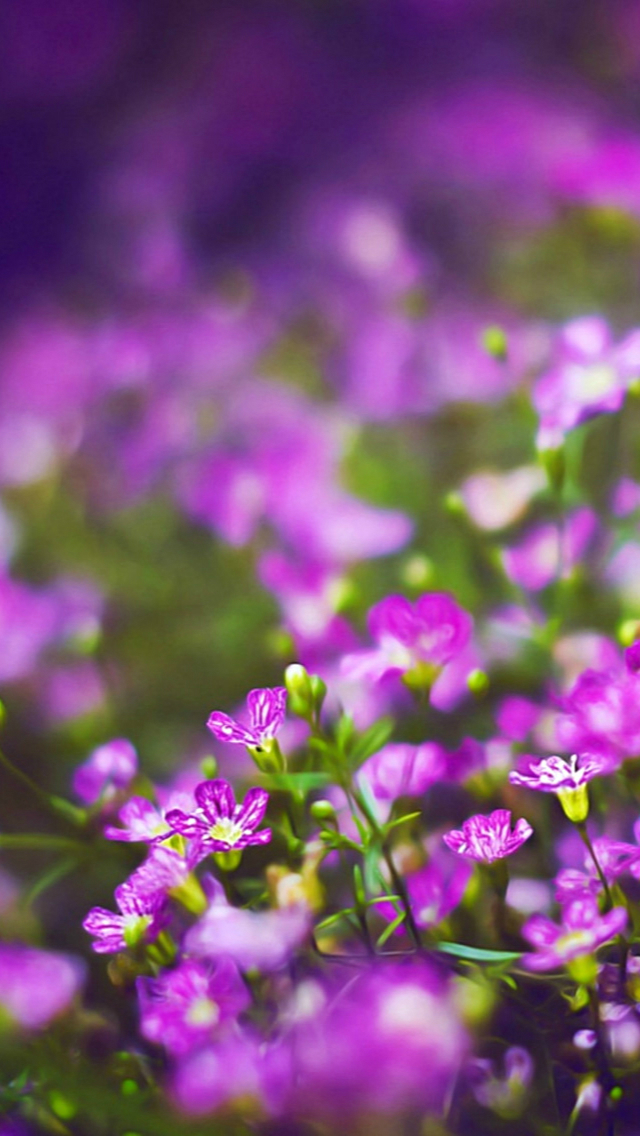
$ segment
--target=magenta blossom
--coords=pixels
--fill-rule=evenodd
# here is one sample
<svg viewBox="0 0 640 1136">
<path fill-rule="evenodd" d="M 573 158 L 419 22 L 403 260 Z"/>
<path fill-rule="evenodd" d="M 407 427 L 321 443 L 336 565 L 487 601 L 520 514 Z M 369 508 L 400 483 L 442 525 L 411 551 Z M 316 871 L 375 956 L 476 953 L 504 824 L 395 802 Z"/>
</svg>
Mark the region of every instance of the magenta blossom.
<svg viewBox="0 0 640 1136">
<path fill-rule="evenodd" d="M 627 910 L 622 907 L 617 907 L 601 916 L 595 897 L 583 895 L 567 904 L 563 911 L 562 925 L 557 925 L 544 915 L 536 914 L 522 927 L 522 933 L 529 943 L 536 948 L 536 953 L 522 955 L 522 963 L 528 970 L 543 971 L 553 970 L 583 956 L 592 954 L 597 948 L 613 939 L 623 931 L 627 922 Z"/>
<path fill-rule="evenodd" d="M 630 381 L 638 376 L 640 365 L 640 332 L 633 330 L 619 345 L 614 346 L 609 328 L 605 320 L 597 316 L 588 316 L 571 321 L 561 330 L 556 357 L 550 369 L 537 382 L 533 391 L 533 401 L 540 418 L 538 445 L 540 449 L 554 449 L 561 445 L 566 433 L 585 420 L 599 414 L 617 412 L 623 404 Z"/>
<path fill-rule="evenodd" d="M 556 755 L 544 758 L 537 762 L 532 762 L 527 773 L 512 771 L 509 775 L 509 779 L 512 784 L 546 792 L 559 793 L 565 790 L 574 790 L 586 785 L 592 778 L 610 773 L 616 766 L 615 760 L 608 756 L 599 754 L 581 755 L 573 754 L 568 760 Z"/>
<path fill-rule="evenodd" d="M 414 604 L 401 595 L 387 596 L 370 610 L 368 620 L 369 632 L 377 644 L 376 649 L 345 656 L 342 669 L 352 678 L 365 678 L 376 681 L 391 673 L 404 674 L 415 671 L 419 675 L 426 671 L 434 678 L 438 670 L 460 653 L 470 640 L 473 619 L 446 593 L 430 593 L 422 595 Z"/>
<path fill-rule="evenodd" d="M 108 839 L 125 842 L 137 842 L 154 844 L 170 837 L 174 833 L 166 819 L 167 812 L 178 804 L 187 808 L 193 806 L 193 798 L 191 794 L 183 792 L 175 792 L 170 794 L 169 804 L 160 810 L 145 798 L 137 796 L 131 797 L 119 811 L 118 818 L 124 827 L 106 826 L 103 833 Z"/>
<path fill-rule="evenodd" d="M 143 941 L 150 942 L 155 940 L 166 922 L 164 900 L 164 896 L 147 894 L 141 892 L 128 881 L 116 888 L 115 896 L 120 915 L 99 907 L 92 908 L 83 923 L 83 928 L 94 937 L 93 950 L 97 953 L 116 953 Z"/>
<path fill-rule="evenodd" d="M 364 778 L 370 786 L 376 800 L 393 800 L 400 796 L 420 796 L 433 784 L 444 777 L 446 766 L 446 752 L 437 743 L 427 742 L 419 746 L 403 743 L 388 745 L 363 763 L 358 773 L 358 780 Z"/>
<path fill-rule="evenodd" d="M 85 968 L 82 960 L 66 955 L 15 944 L 1 944 L 0 949 L 0 1010 L 12 1021 L 26 1029 L 38 1029 L 47 1025 L 52 1019 L 65 1010 L 81 987 L 84 978 Z"/>
<path fill-rule="evenodd" d="M 533 832 L 533 827 L 523 818 L 519 818 L 511 832 L 511 814 L 509 810 L 499 809 L 492 812 L 489 816 L 475 815 L 464 822 L 462 831 L 453 830 L 443 836 L 443 840 L 452 851 L 482 863 L 492 863 L 509 855 L 516 851 L 529 839 Z"/>
<path fill-rule="evenodd" d="M 284 719 L 287 693 L 284 687 L 251 690 L 247 696 L 250 724 L 246 726 L 220 711 L 214 711 L 208 719 L 207 726 L 219 741 L 240 744 L 251 747 L 262 747 L 264 743 L 272 741 L 282 726 Z"/>
<path fill-rule="evenodd" d="M 116 738 L 96 748 L 85 762 L 76 769 L 73 779 L 73 788 L 78 798 L 88 805 L 96 804 L 100 799 L 108 799 L 114 796 L 117 790 L 126 789 L 136 774 L 138 766 L 137 753 L 131 742 L 123 738 Z"/>
<path fill-rule="evenodd" d="M 141 1014 L 141 1032 L 147 1040 L 163 1045 L 174 1056 L 183 1056 L 204 1043 L 226 1022 L 237 1017 L 250 1003 L 249 993 L 234 962 L 229 957 L 222 957 L 213 965 L 185 958 L 176 969 L 164 973 L 157 979 L 139 977 L 136 984 Z"/>
<path fill-rule="evenodd" d="M 271 840 L 271 829 L 255 830 L 264 817 L 269 797 L 266 791 L 257 787 L 248 792 L 242 805 L 237 805 L 233 791 L 229 783 L 220 779 L 200 783 L 195 790 L 197 808 L 190 816 L 179 809 L 169 810 L 166 819 L 172 830 L 190 839 L 195 840 L 203 852 L 225 852 L 235 849 L 242 849 L 250 845 L 265 844 Z"/>
</svg>

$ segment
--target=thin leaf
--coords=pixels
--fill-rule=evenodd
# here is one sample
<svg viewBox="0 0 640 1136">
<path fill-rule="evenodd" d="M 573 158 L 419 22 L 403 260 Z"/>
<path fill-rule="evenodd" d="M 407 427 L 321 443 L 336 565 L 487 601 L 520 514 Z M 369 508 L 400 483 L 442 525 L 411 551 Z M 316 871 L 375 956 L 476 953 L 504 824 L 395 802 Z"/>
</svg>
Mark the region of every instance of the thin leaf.
<svg viewBox="0 0 640 1136">
<path fill-rule="evenodd" d="M 406 918 L 406 912 L 403 910 L 385 929 L 378 938 L 376 944 L 379 948 L 384 945 L 395 931 Z"/>
<path fill-rule="evenodd" d="M 344 919 L 355 914 L 355 909 L 350 908 L 348 909 L 344 909 L 326 918 L 319 923 L 315 925 L 314 930 L 315 933 L 322 931 Z"/>
<path fill-rule="evenodd" d="M 265 788 L 280 791 L 288 791 L 305 795 L 310 791 L 330 783 L 331 775 L 326 772 L 303 771 L 301 772 L 277 773 L 266 775 L 260 778 L 260 782 Z"/>
<path fill-rule="evenodd" d="M 439 942 L 435 944 L 436 949 L 442 952 L 467 961 L 484 962 L 494 962 L 498 963 L 517 960 L 521 958 L 521 952 L 501 951 L 476 948 L 463 944 L 447 942 Z"/>
<path fill-rule="evenodd" d="M 369 757 L 378 752 L 389 740 L 393 732 L 395 725 L 394 719 L 390 717 L 383 717 L 375 722 L 360 736 L 351 749 L 349 759 L 351 767 L 355 768 L 361 764 Z"/>
<path fill-rule="evenodd" d="M 398 818 L 384 825 L 383 830 L 385 835 L 398 826 L 406 822 L 417 818 L 421 816 L 421 811 L 418 810 Z"/>
<path fill-rule="evenodd" d="M 59 861 L 41 875 L 33 884 L 22 898 L 22 904 L 27 907 L 34 903 L 36 899 L 57 882 L 80 866 L 81 861 L 76 855 Z"/>
</svg>

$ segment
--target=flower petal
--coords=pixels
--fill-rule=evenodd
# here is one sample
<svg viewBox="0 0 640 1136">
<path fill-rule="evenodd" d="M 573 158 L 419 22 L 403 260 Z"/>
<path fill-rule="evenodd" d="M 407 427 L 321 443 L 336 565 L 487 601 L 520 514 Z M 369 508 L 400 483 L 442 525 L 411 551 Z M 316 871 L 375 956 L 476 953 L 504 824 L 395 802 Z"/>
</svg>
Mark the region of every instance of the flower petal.
<svg viewBox="0 0 640 1136">
<path fill-rule="evenodd" d="M 266 810 L 269 798 L 269 794 L 263 788 L 255 787 L 248 791 L 246 795 L 243 803 L 238 810 L 235 819 L 242 826 L 243 830 L 253 830 L 260 822 L 263 818 Z"/>
<path fill-rule="evenodd" d="M 248 729 L 229 716 L 219 711 L 215 711 L 210 716 L 206 725 L 219 741 L 254 746 L 259 744 L 260 739 L 253 730 Z"/>
<path fill-rule="evenodd" d="M 236 810 L 236 802 L 232 787 L 228 782 L 222 779 L 216 779 L 200 783 L 195 790 L 195 798 L 198 805 L 213 824 L 220 818 L 229 818 L 233 816 Z"/>
</svg>

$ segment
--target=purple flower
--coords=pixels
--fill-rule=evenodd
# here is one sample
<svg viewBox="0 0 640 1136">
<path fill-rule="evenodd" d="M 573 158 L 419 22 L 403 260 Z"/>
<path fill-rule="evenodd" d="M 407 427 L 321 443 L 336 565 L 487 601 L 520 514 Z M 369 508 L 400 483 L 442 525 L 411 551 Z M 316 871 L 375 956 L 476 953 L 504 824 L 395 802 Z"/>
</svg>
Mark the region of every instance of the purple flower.
<svg viewBox="0 0 640 1136">
<path fill-rule="evenodd" d="M 560 334 L 556 358 L 550 370 L 537 381 L 533 393 L 533 401 L 540 418 L 538 445 L 540 449 L 554 449 L 561 445 L 566 433 L 585 420 L 598 414 L 616 412 L 621 408 L 630 381 L 637 377 L 640 366 L 640 332 L 634 330 L 617 347 L 613 345 L 608 325 L 601 317 L 592 316 L 573 320 L 565 326 Z"/>
<path fill-rule="evenodd" d="M 504 1078 L 498 1075 L 493 1061 L 485 1059 L 472 1059 L 467 1068 L 473 1094 L 476 1100 L 485 1107 L 491 1109 L 506 1119 L 517 1117 L 522 1112 L 527 1093 L 534 1076 L 534 1065 L 530 1053 L 521 1047 L 510 1047 L 504 1057 Z"/>
<path fill-rule="evenodd" d="M 552 523 L 543 523 L 532 528 L 518 544 L 505 548 L 502 553 L 503 566 L 508 578 L 529 591 L 538 591 L 548 586 L 559 573 L 565 578 L 580 561 L 593 538 L 597 528 L 597 518 L 593 510 L 583 507 L 567 515 L 562 534 L 559 535 L 557 526 Z"/>
<path fill-rule="evenodd" d="M 297 1106 L 328 1120 L 338 1117 L 343 1127 L 347 1118 L 368 1113 L 403 1113 L 442 1105 L 468 1049 L 468 1040 L 447 984 L 427 962 L 413 960 L 409 966 L 378 963 L 347 979 L 337 989 L 307 982 L 294 1003 L 292 1028 L 297 1077 L 295 1090 Z"/>
<path fill-rule="evenodd" d="M 173 831 L 166 819 L 166 813 L 178 803 L 188 808 L 193 805 L 193 795 L 183 792 L 173 792 L 166 807 L 159 809 L 145 798 L 136 796 L 130 798 L 120 810 L 118 816 L 124 828 L 109 826 L 105 827 L 104 834 L 108 839 L 125 842 L 141 842 L 154 844 L 171 836 Z"/>
<path fill-rule="evenodd" d="M 164 896 L 146 894 L 137 889 L 130 880 L 119 886 L 114 893 L 120 914 L 98 907 L 92 908 L 83 923 L 83 928 L 94 937 L 93 950 L 97 953 L 116 953 L 144 941 L 149 942 L 155 940 L 165 924 Z"/>
<path fill-rule="evenodd" d="M 574 754 L 568 760 L 556 755 L 544 758 L 537 762 L 531 762 L 528 773 L 513 771 L 509 774 L 509 779 L 512 784 L 546 792 L 559 793 L 566 790 L 575 790 L 584 786 L 595 777 L 609 773 L 617 766 L 615 760 L 605 755 L 597 754 L 580 755 Z"/>
<path fill-rule="evenodd" d="M 47 1025 L 52 1019 L 65 1010 L 79 990 L 84 980 L 85 968 L 82 960 L 66 955 L 13 944 L 1 944 L 0 949 L 0 1008 L 14 1022 L 26 1029 L 38 1029 Z"/>
<path fill-rule="evenodd" d="M 529 943 L 536 948 L 536 953 L 522 955 L 522 964 L 528 969 L 534 971 L 553 970 L 585 955 L 590 955 L 600 946 L 614 938 L 624 930 L 628 918 L 626 908 L 618 907 L 601 916 L 596 899 L 585 895 L 568 903 L 562 912 L 563 920 L 559 926 L 543 915 L 535 915 L 522 927 L 522 933 Z"/>
<path fill-rule="evenodd" d="M 197 957 L 212 959 L 228 956 L 234 960 L 240 969 L 246 971 L 256 969 L 262 972 L 275 971 L 284 965 L 306 937 L 310 926 L 310 911 L 306 904 L 296 904 L 289 907 L 258 912 L 233 907 L 227 902 L 222 889 L 218 886 L 214 891 L 210 905 L 203 918 L 188 931 L 184 945 L 186 952 Z"/>
<path fill-rule="evenodd" d="M 264 743 L 272 741 L 282 726 L 284 719 L 287 693 L 284 687 L 251 690 L 247 696 L 250 724 L 246 726 L 220 711 L 213 712 L 208 719 L 207 726 L 219 741 L 230 743 L 236 743 L 251 747 L 262 747 Z"/>
<path fill-rule="evenodd" d="M 443 778 L 446 766 L 446 752 L 436 743 L 426 742 L 419 746 L 403 743 L 387 745 L 363 764 L 358 773 L 358 778 L 366 778 L 376 799 L 381 800 L 393 800 L 402 795 L 413 796 L 420 796 L 437 781 Z"/>
<path fill-rule="evenodd" d="M 254 830 L 264 817 L 269 797 L 266 791 L 257 787 L 249 790 L 242 805 L 237 805 L 232 788 L 229 783 L 220 779 L 200 783 L 195 790 L 197 809 L 189 815 L 179 809 L 172 809 L 167 814 L 167 822 L 173 831 L 196 841 L 202 852 L 227 852 L 233 849 L 242 849 L 250 845 L 269 843 L 271 836 L 271 829 Z"/>
<path fill-rule="evenodd" d="M 491 863 L 515 852 L 533 833 L 532 826 L 523 818 L 519 818 L 511 832 L 511 814 L 509 810 L 499 809 L 492 812 L 489 816 L 475 815 L 464 822 L 462 831 L 453 830 L 443 836 L 443 840 L 452 851 L 480 862 Z"/>
<path fill-rule="evenodd" d="M 173 1078 L 173 1096 L 181 1111 L 190 1115 L 203 1115 L 215 1112 L 227 1103 L 237 1101 L 246 1113 L 248 1106 L 269 1114 L 281 1111 L 285 1097 L 289 1095 L 293 1074 L 290 1048 L 278 1043 L 268 1043 L 246 1031 L 228 1032 L 218 1041 L 190 1053 L 179 1063 Z"/>
<path fill-rule="evenodd" d="M 126 789 L 136 774 L 138 766 L 137 753 L 131 742 L 123 738 L 117 738 L 95 749 L 84 763 L 76 769 L 73 779 L 73 789 L 77 796 L 87 805 L 95 804 L 102 798 L 107 799 L 114 796 L 117 790 Z"/>
<path fill-rule="evenodd" d="M 428 672 L 433 679 L 436 672 L 465 648 L 471 635 L 472 619 L 447 593 L 429 593 L 423 595 L 413 604 L 403 596 L 393 595 L 385 598 L 370 610 L 368 620 L 370 634 L 377 644 L 376 649 L 345 656 L 342 669 L 352 678 L 364 678 L 377 681 L 389 673 Z"/>
<path fill-rule="evenodd" d="M 602 671 L 590 669 L 583 671 L 562 703 L 562 714 L 557 723 L 557 734 L 562 747 L 590 753 L 606 753 L 620 761 L 629 755 L 640 753 L 640 676 L 620 667 Z"/>
<path fill-rule="evenodd" d="M 147 1040 L 162 1045 L 175 1056 L 183 1056 L 210 1038 L 224 1022 L 237 1017 L 250 1003 L 250 996 L 234 962 L 229 957 L 221 957 L 214 966 L 190 959 L 183 959 L 177 968 L 166 972 L 157 979 L 139 977 L 136 983 L 141 1015 L 141 1032 Z"/>
</svg>

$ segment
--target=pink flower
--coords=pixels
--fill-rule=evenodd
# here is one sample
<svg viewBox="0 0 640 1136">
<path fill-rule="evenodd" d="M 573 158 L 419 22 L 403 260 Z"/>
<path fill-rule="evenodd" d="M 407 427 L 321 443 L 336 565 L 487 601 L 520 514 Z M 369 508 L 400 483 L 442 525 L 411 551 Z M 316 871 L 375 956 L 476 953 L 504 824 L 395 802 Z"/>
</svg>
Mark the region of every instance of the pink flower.
<svg viewBox="0 0 640 1136">
<path fill-rule="evenodd" d="M 157 937 L 165 923 L 164 896 L 143 894 L 128 881 L 116 889 L 115 896 L 120 915 L 99 907 L 92 908 L 83 923 L 83 928 L 94 937 L 93 950 L 97 953 L 116 953 L 143 941 L 152 941 Z"/>
<path fill-rule="evenodd" d="M 114 796 L 117 790 L 126 789 L 137 773 L 138 763 L 137 753 L 131 742 L 123 738 L 116 738 L 95 749 L 87 760 L 76 769 L 73 779 L 73 789 L 80 800 L 89 805 L 97 803 L 101 798 L 108 799 Z"/>
<path fill-rule="evenodd" d="M 136 982 L 141 1014 L 141 1032 L 147 1040 L 163 1045 L 172 1055 L 183 1056 L 213 1036 L 224 1022 L 234 1018 L 250 1004 L 250 995 L 234 963 L 229 957 L 222 957 L 214 964 L 206 964 L 190 959 L 183 959 L 176 969 L 166 972 L 156 979 L 141 977 Z"/>
<path fill-rule="evenodd" d="M 580 756 L 573 754 L 568 761 L 556 755 L 541 759 L 538 763 L 532 762 L 527 773 L 513 771 L 508 775 L 511 784 L 523 786 L 540 791 L 558 793 L 565 790 L 579 789 L 595 777 L 609 773 L 616 767 L 616 761 L 610 757 L 597 754 Z"/>
<path fill-rule="evenodd" d="M 208 719 L 207 726 L 219 741 L 240 744 L 251 747 L 262 747 L 264 743 L 273 740 L 282 726 L 284 719 L 287 693 L 284 687 L 251 690 L 247 696 L 250 724 L 246 726 L 220 711 L 214 711 Z"/>
<path fill-rule="evenodd" d="M 178 808 L 167 812 L 167 822 L 173 831 L 196 841 L 202 851 L 211 852 L 222 852 L 244 848 L 249 845 L 269 843 L 271 836 L 271 829 L 254 830 L 264 817 L 269 797 L 267 791 L 256 787 L 248 792 L 242 805 L 237 805 L 231 786 L 222 778 L 202 783 L 196 787 L 195 794 L 197 808 L 190 816 Z"/>
<path fill-rule="evenodd" d="M 0 949 L 0 1008 L 10 1019 L 26 1029 L 38 1029 L 43 1027 L 66 1008 L 78 992 L 84 980 L 85 967 L 82 960 L 59 953 L 41 950 L 16 944 L 1 944 Z"/>
<path fill-rule="evenodd" d="M 519 818 L 511 832 L 511 814 L 509 810 L 497 809 L 488 816 L 476 815 L 464 822 L 462 831 L 453 830 L 443 836 L 443 840 L 452 851 L 480 862 L 490 863 L 514 853 L 533 834 L 533 827 L 523 818 Z"/>
<path fill-rule="evenodd" d="M 534 971 L 554 970 L 579 957 L 591 954 L 600 946 L 614 938 L 624 930 L 627 922 L 626 908 L 618 907 L 601 916 L 596 899 L 588 895 L 583 895 L 567 904 L 563 911 L 563 922 L 559 926 L 543 915 L 535 915 L 522 927 L 522 933 L 529 943 L 536 948 L 536 953 L 522 955 L 522 964 L 528 969 Z"/>
<path fill-rule="evenodd" d="M 425 667 L 437 671 L 465 648 L 470 638 L 473 622 L 471 616 L 458 605 L 448 593 L 426 593 L 413 604 L 402 595 L 387 596 L 370 610 L 368 620 L 369 632 L 377 644 L 376 649 L 346 656 L 343 660 L 343 671 L 353 678 L 365 678 L 376 681 L 391 673 L 402 674 Z"/>
<path fill-rule="evenodd" d="M 541 449 L 554 449 L 561 445 L 566 433 L 585 420 L 598 414 L 616 412 L 621 408 L 630 381 L 638 376 L 640 365 L 640 332 L 634 330 L 619 345 L 614 346 L 609 328 L 605 320 L 596 315 L 573 320 L 564 327 L 559 337 L 556 358 L 551 368 L 536 383 L 533 393 L 533 401 L 540 418 L 538 444 Z"/>
</svg>

